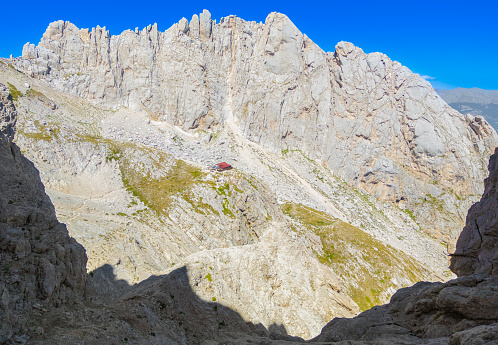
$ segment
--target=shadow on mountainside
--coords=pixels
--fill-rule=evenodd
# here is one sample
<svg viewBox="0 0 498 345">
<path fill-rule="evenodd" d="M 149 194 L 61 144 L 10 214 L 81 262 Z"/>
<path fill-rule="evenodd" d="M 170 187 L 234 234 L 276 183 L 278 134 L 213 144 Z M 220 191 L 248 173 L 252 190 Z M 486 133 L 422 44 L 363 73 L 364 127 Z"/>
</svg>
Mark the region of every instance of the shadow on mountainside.
<svg viewBox="0 0 498 345">
<path fill-rule="evenodd" d="M 133 287 L 126 281 L 121 279 L 116 279 L 113 267 L 109 264 L 104 264 L 104 265 L 96 269 L 90 273 L 92 283 L 95 287 L 95 292 L 92 297 L 92 301 L 99 303 L 111 300 L 116 298 L 129 290 Z"/>
<path fill-rule="evenodd" d="M 120 337 L 130 343 L 148 341 L 152 342 L 157 339 L 166 339 L 181 342 L 182 338 L 189 344 L 194 344 L 211 339 L 217 339 L 222 334 L 243 333 L 278 340 L 288 340 L 300 342 L 305 342 L 300 338 L 288 335 L 285 326 L 274 324 L 267 327 L 260 323 L 256 324 L 245 321 L 237 311 L 223 305 L 223 297 L 218 296 L 219 303 L 214 295 L 210 302 L 200 299 L 192 288 L 188 270 L 185 266 L 176 269 L 165 275 L 153 276 L 135 285 L 129 285 L 126 281 L 117 279 L 111 265 L 107 264 L 93 271 L 92 278 L 95 289 L 94 301 L 98 305 L 103 306 L 111 311 L 114 317 L 126 323 L 124 330 Z"/>
</svg>

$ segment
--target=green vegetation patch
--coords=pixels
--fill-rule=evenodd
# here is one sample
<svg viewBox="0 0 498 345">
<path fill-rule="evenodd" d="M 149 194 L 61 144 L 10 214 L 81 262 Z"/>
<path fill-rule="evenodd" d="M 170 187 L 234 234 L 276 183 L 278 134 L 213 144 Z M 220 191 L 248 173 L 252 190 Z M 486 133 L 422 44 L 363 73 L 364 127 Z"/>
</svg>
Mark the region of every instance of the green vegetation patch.
<svg viewBox="0 0 498 345">
<path fill-rule="evenodd" d="M 311 232 L 319 236 L 322 246 L 322 253 L 315 253 L 320 262 L 332 268 L 334 272 L 341 277 L 348 290 L 349 295 L 358 305 L 362 311 L 384 302 L 383 293 L 391 287 L 395 287 L 391 278 L 402 276 L 407 282 L 414 283 L 420 280 L 427 272 L 410 257 L 404 253 L 389 246 L 377 240 L 370 235 L 358 228 L 335 218 L 327 214 L 299 204 L 287 203 L 281 206 L 282 211 L 299 225 L 301 229 Z"/>
<path fill-rule="evenodd" d="M 427 203 L 433 206 L 433 208 L 440 212 L 442 212 L 444 211 L 444 207 L 443 202 L 439 199 L 435 197 L 430 194 L 426 194 L 426 196 L 424 200 L 424 203 Z"/>
<path fill-rule="evenodd" d="M 26 96 L 30 97 L 31 98 L 37 98 L 35 97 L 41 98 L 45 98 L 45 97 L 42 93 L 37 91 L 33 89 L 30 89 L 26 91 Z"/>
<path fill-rule="evenodd" d="M 38 132 L 27 133 L 25 132 L 19 132 L 23 135 L 28 138 L 35 140 L 43 140 L 49 142 L 53 139 L 58 137 L 60 133 L 60 129 L 58 125 L 58 124 L 41 125 L 38 120 L 35 120 L 34 123 L 38 130 Z"/>
<path fill-rule="evenodd" d="M 22 92 L 18 91 L 16 87 L 10 83 L 7 83 L 9 91 L 12 96 L 13 100 L 16 101 L 18 100 L 18 98 L 23 96 Z"/>
<path fill-rule="evenodd" d="M 232 192 L 230 190 L 230 185 L 227 183 L 225 183 L 225 184 L 217 188 L 215 187 L 212 188 L 215 189 L 219 195 L 230 196 L 232 195 Z"/>
<path fill-rule="evenodd" d="M 192 207 L 195 212 L 201 214 L 206 215 L 210 215 L 210 214 L 214 215 L 219 216 L 219 212 L 213 208 L 210 204 L 203 202 L 203 197 L 199 197 L 198 199 L 190 192 L 185 192 L 182 196 L 184 200 L 188 202 Z"/>
<path fill-rule="evenodd" d="M 231 218 L 235 218 L 235 216 L 231 210 L 229 208 L 229 204 L 228 199 L 223 199 L 223 204 L 222 202 L 223 210 L 223 214 L 224 214 L 231 217 Z"/>
<path fill-rule="evenodd" d="M 413 221 L 416 221 L 416 219 L 412 211 L 408 209 L 404 209 L 403 211 L 408 214 Z"/>
<path fill-rule="evenodd" d="M 122 157 L 119 160 L 122 179 L 125 186 L 133 195 L 137 197 L 146 205 L 153 210 L 159 213 L 163 213 L 169 209 L 175 195 L 179 193 L 183 193 L 189 190 L 195 184 L 201 182 L 201 178 L 203 174 L 199 169 L 181 160 L 177 160 L 175 164 L 171 167 L 165 176 L 159 177 L 154 177 L 150 171 L 140 171 L 137 166 L 132 164 L 126 158 Z M 119 154 L 115 152 L 109 157 L 114 157 Z M 201 207 L 208 208 L 205 203 Z"/>
<path fill-rule="evenodd" d="M 117 147 L 113 146 L 111 146 L 109 152 L 106 156 L 106 162 L 116 161 L 119 159 L 120 155 L 120 151 Z"/>
</svg>

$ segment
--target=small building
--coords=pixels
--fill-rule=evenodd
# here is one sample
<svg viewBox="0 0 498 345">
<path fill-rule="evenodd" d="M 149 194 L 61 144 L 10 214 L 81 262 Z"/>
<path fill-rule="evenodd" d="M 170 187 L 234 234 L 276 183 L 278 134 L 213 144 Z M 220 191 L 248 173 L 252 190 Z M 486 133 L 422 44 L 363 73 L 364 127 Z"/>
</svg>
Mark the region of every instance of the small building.
<svg viewBox="0 0 498 345">
<path fill-rule="evenodd" d="M 216 164 L 210 169 L 217 171 L 224 171 L 232 169 L 232 166 L 229 164 L 225 162 L 221 162 L 221 163 Z"/>
</svg>

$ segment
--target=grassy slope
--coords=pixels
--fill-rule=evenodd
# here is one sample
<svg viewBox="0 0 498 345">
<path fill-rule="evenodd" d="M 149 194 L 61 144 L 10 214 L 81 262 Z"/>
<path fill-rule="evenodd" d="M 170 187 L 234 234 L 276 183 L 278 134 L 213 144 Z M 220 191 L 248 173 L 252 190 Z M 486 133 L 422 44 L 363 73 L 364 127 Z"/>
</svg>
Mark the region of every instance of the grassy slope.
<svg viewBox="0 0 498 345">
<path fill-rule="evenodd" d="M 427 271 L 406 254 L 380 242 L 358 228 L 330 216 L 324 213 L 305 206 L 291 203 L 287 203 L 281 206 L 284 213 L 291 218 L 295 230 L 304 235 L 306 231 L 316 234 L 321 239 L 322 251 L 315 251 L 318 258 L 322 263 L 330 267 L 341 276 L 349 292 L 350 297 L 357 303 L 362 311 L 385 302 L 389 296 L 388 291 L 401 286 L 408 286 L 418 281 L 427 274 Z"/>
</svg>

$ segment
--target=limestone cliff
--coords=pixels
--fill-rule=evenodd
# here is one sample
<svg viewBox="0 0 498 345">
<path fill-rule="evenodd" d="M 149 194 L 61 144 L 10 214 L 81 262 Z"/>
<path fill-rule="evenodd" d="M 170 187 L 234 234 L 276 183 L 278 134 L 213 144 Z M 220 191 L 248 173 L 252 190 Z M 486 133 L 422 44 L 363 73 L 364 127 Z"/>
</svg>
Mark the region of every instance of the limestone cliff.
<svg viewBox="0 0 498 345">
<path fill-rule="evenodd" d="M 272 12 L 263 23 L 248 22 L 232 16 L 214 22 L 207 10 L 199 16 L 194 15 L 189 23 L 185 18 L 164 32 L 159 32 L 156 25 L 134 31 L 128 30 L 117 36 L 111 36 L 105 28 L 79 29 L 71 23 L 60 21 L 51 23 L 38 46 L 25 44 L 23 56 L 15 61 L 16 67 L 32 76 L 46 80 L 59 89 L 112 108 L 123 106 L 148 112 L 151 118 L 167 122 L 192 132 L 223 127 L 231 123 L 245 137 L 273 151 L 299 149 L 309 157 L 318 161 L 351 185 L 409 210 L 425 231 L 447 242 L 454 243 L 463 224 L 466 209 L 482 191 L 479 181 L 483 179 L 483 158 L 491 153 L 497 141 L 496 133 L 487 123 L 459 113 L 449 107 L 424 80 L 399 63 L 380 53 L 367 54 L 350 43 L 340 42 L 333 53 L 326 53 L 300 32 L 286 16 Z"/>
</svg>

